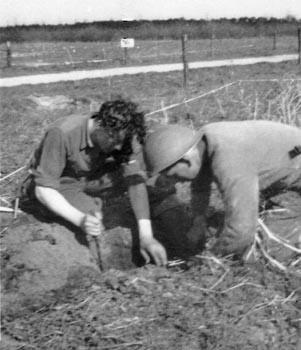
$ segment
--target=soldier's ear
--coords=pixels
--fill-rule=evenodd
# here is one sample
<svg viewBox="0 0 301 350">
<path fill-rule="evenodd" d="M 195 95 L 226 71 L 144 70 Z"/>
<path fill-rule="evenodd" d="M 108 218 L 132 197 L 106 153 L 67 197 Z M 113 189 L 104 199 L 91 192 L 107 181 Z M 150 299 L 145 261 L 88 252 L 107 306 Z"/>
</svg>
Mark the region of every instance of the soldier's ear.
<svg viewBox="0 0 301 350">
<path fill-rule="evenodd" d="M 180 163 L 184 163 L 188 165 L 189 167 L 191 164 L 191 159 L 188 157 L 185 158 L 185 157 L 182 158 L 175 164 Z"/>
</svg>

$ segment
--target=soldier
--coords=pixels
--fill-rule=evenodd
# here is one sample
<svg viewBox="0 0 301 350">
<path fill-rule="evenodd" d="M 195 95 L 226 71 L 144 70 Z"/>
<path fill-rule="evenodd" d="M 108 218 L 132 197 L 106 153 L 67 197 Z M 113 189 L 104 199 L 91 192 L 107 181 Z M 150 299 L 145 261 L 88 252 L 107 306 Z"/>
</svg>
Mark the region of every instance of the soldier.
<svg viewBox="0 0 301 350">
<path fill-rule="evenodd" d="M 266 198 L 287 189 L 295 190 L 301 194 L 301 157 L 300 153 L 301 135 L 301 130 L 296 127 L 268 121 L 251 121 L 235 121 L 211 123 L 206 125 L 196 132 L 187 128 L 174 125 L 164 126 L 152 134 L 146 139 L 145 148 L 145 159 L 149 170 L 152 175 L 159 173 L 175 178 L 180 181 L 191 181 L 192 197 L 191 201 L 194 219 L 192 227 L 188 233 L 189 239 L 196 244 L 203 240 L 206 230 L 206 210 L 209 204 L 210 191 L 212 182 L 216 183 L 221 194 L 225 207 L 225 217 L 223 225 L 217 234 L 218 238 L 213 248 L 214 253 L 220 255 L 233 255 L 242 259 L 248 248 L 252 244 L 256 230 L 260 193 Z"/>
<path fill-rule="evenodd" d="M 50 126 L 30 162 L 29 174 L 22 186 L 21 204 L 23 208 L 33 207 L 42 209 L 43 215 L 49 218 L 59 217 L 80 228 L 88 235 L 97 236 L 103 231 L 100 201 L 89 193 L 89 183 L 99 179 L 110 169 L 117 170 L 121 173 L 127 185 L 128 193 L 133 211 L 135 215 L 139 232 L 140 252 L 147 262 L 151 259 L 158 265 L 165 265 L 167 261 L 166 250 L 160 242 L 154 238 L 150 218 L 150 212 L 144 174 L 137 159 L 140 153 L 145 134 L 144 114 L 139 112 L 135 103 L 121 99 L 103 103 L 98 113 L 91 116 L 75 115 L 60 119 Z"/>
</svg>

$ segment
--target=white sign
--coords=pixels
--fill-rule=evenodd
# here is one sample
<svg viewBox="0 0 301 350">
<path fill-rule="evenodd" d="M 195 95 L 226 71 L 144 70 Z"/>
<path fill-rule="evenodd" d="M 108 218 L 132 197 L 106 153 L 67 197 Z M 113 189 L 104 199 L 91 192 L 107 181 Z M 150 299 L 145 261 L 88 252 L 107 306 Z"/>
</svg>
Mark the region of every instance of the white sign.
<svg viewBox="0 0 301 350">
<path fill-rule="evenodd" d="M 122 38 L 120 42 L 121 48 L 133 48 L 135 46 L 135 42 L 134 38 Z"/>
</svg>

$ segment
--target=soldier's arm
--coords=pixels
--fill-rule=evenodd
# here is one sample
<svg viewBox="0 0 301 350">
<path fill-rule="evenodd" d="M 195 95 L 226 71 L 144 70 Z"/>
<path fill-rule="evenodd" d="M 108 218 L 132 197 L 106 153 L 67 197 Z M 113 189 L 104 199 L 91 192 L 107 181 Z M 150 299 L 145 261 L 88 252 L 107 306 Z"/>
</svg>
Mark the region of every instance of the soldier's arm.
<svg viewBox="0 0 301 350">
<path fill-rule="evenodd" d="M 211 190 L 212 177 L 210 168 L 208 164 L 204 164 L 201 170 L 199 175 L 194 180 L 191 185 L 191 200 L 193 216 L 193 224 L 187 235 L 189 240 L 192 245 L 202 245 L 204 241 L 206 235 L 207 229 L 206 214 L 209 203 Z"/>
<path fill-rule="evenodd" d="M 234 173 L 232 178 L 229 177 L 222 185 L 223 200 L 225 207 L 225 217 L 224 224 L 220 233 L 219 238 L 213 248 L 214 253 L 222 255 L 234 254 L 240 256 L 241 256 L 249 245 L 253 242 L 257 224 L 258 213 L 259 193 L 258 177 L 250 171 L 244 174 L 237 171 L 235 176 Z"/>
<path fill-rule="evenodd" d="M 147 190 L 145 182 L 146 178 L 146 173 L 144 173 L 142 148 L 138 146 L 129 161 L 124 167 L 124 174 L 126 182 L 128 186 L 128 193 L 133 211 L 137 221 L 139 231 L 140 251 L 146 262 L 149 262 L 152 257 L 157 265 L 165 265 L 167 262 L 167 257 L 165 249 L 154 237 L 150 217 L 149 203 Z"/>
<path fill-rule="evenodd" d="M 93 235 L 97 235 L 100 233 L 102 225 L 100 221 L 95 216 L 88 213 L 83 213 L 69 203 L 59 191 L 60 183 L 60 178 L 65 167 L 66 161 L 66 148 L 64 142 L 64 137 L 62 133 L 59 129 L 53 128 L 48 131 L 41 145 L 40 152 L 35 169 L 32 169 L 35 185 L 35 196 L 43 205 L 56 215 L 81 228 L 86 233 Z"/>
</svg>

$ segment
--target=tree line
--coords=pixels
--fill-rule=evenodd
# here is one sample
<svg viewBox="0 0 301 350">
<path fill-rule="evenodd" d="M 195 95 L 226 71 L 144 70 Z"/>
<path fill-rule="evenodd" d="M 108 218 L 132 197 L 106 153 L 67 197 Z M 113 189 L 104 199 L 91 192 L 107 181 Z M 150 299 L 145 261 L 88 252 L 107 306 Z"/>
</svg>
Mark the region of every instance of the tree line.
<svg viewBox="0 0 301 350">
<path fill-rule="evenodd" d="M 277 35 L 296 35 L 297 28 L 301 27 L 301 21 L 291 16 L 285 18 L 279 19 L 278 18 L 252 17 L 235 18 L 229 19 L 224 18 L 212 20 L 187 20 L 183 18 L 175 19 L 147 21 L 148 20 L 134 21 L 108 21 L 83 23 L 52 25 L 20 25 L 4 27 L 0 27 L 0 43 L 8 41 L 14 42 L 45 41 L 68 41 L 72 42 L 77 41 L 116 41 L 123 37 L 132 37 L 138 40 L 165 40 L 169 39 L 178 40 L 184 32 L 191 39 L 224 38 L 234 38 Z"/>
</svg>

